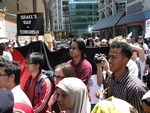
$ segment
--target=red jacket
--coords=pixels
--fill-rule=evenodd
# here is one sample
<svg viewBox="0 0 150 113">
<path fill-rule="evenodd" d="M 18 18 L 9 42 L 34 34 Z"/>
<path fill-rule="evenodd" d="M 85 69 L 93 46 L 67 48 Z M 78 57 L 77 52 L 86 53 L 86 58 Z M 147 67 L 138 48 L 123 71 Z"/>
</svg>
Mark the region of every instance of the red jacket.
<svg viewBox="0 0 150 113">
<path fill-rule="evenodd" d="M 43 74 L 39 74 L 41 75 L 37 75 L 33 80 L 31 74 L 30 77 L 26 80 L 26 84 L 25 85 L 24 90 L 31 102 L 34 110 L 34 113 L 45 113 L 47 109 L 48 105 L 48 102 L 50 97 L 52 93 L 52 87 L 53 89 L 51 81 L 47 78 L 42 81 L 41 86 L 40 92 L 38 95 L 38 89 L 37 84 L 36 86 L 38 80 L 41 76 Z"/>
</svg>

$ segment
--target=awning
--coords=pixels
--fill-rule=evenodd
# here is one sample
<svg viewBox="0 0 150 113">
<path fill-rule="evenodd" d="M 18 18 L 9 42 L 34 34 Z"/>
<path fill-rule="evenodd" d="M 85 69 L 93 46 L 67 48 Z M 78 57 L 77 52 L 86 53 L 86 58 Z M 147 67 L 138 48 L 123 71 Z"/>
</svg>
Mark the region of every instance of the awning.
<svg viewBox="0 0 150 113">
<path fill-rule="evenodd" d="M 108 28 L 110 28 L 116 25 L 117 23 L 123 15 L 124 13 L 124 11 L 122 11 L 120 12 L 115 14 L 114 16 L 110 16 L 106 18 L 100 20 L 96 23 L 92 29 L 92 31 L 96 31 Z"/>
<path fill-rule="evenodd" d="M 150 10 L 146 10 L 148 11 L 137 12 L 139 13 L 129 15 L 121 18 L 119 22 L 118 21 L 117 26 L 129 24 L 134 23 L 140 23 L 150 18 Z"/>
</svg>

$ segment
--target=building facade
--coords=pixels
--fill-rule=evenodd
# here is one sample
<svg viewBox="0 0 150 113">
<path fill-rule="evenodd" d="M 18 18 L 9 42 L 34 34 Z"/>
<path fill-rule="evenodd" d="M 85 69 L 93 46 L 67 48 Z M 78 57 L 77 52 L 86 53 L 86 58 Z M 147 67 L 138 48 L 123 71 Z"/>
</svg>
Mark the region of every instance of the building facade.
<svg viewBox="0 0 150 113">
<path fill-rule="evenodd" d="M 117 28 L 115 26 L 116 24 L 119 20 L 124 14 L 126 6 L 126 0 L 100 0 L 99 3 L 99 11 L 98 9 L 99 15 L 99 20 L 94 26 L 92 29 L 95 33 L 95 31 L 99 32 L 100 38 L 111 38 L 117 34 L 116 32 L 115 32 Z"/>
<path fill-rule="evenodd" d="M 4 15 L 4 19 L 3 21 L 1 17 L 1 22 L 0 26 L 4 28 L 2 32 L 1 33 L 0 37 L 5 37 L 9 39 L 15 39 L 15 36 L 17 32 L 17 27 L 16 23 L 17 25 L 16 18 L 17 16 L 16 15 L 20 13 L 32 13 L 33 11 L 33 5 L 32 0 L 10 0 L 12 1 L 8 0 L 0 0 L 0 9 L 1 13 L 4 13 L 5 17 Z M 44 5 L 42 1 L 41 0 L 37 0 L 37 12 L 43 12 L 44 14 Z M 20 40 L 24 40 L 24 37 L 23 37 L 21 38 L 20 39 Z M 30 39 L 30 37 L 27 38 Z"/>
<path fill-rule="evenodd" d="M 132 32 L 132 37 L 136 38 L 140 35 L 144 36 L 145 34 L 145 21 L 150 18 L 150 7 L 148 4 L 149 0 L 101 0 L 99 3 L 99 16 L 100 20 L 96 23 L 92 30 L 94 31 L 98 31 L 102 39 L 103 38 L 113 38 L 114 36 L 121 35 L 125 37 L 131 32 Z M 113 22 L 108 22 L 111 20 L 113 20 Z M 105 23 L 106 24 L 104 26 L 103 23 Z M 103 27 L 98 27 L 98 26 L 102 26 Z M 114 21 L 114 19 L 116 20 L 118 21 Z M 106 23 L 109 23 L 109 25 L 107 24 Z M 120 15 L 119 16 L 119 17 L 116 16 Z M 122 11 L 122 15 L 121 13 Z M 114 24 L 111 24 L 112 23 Z"/>
<path fill-rule="evenodd" d="M 54 10 L 54 17 L 53 15 L 54 19 L 54 32 L 56 39 L 57 40 L 61 40 L 63 37 L 63 39 L 67 38 L 66 34 L 70 32 L 70 28 L 69 19 L 70 21 L 69 16 L 69 8 L 68 3 L 69 5 L 69 0 L 56 0 Z"/>
<path fill-rule="evenodd" d="M 70 1 L 69 4 L 69 11 L 70 23 L 71 33 L 75 35 L 78 35 L 78 37 L 85 37 L 82 35 L 90 34 L 91 30 L 91 27 L 97 22 L 99 18 L 98 11 L 98 2 L 96 1 L 86 1 L 83 0 L 79 1 Z"/>
</svg>

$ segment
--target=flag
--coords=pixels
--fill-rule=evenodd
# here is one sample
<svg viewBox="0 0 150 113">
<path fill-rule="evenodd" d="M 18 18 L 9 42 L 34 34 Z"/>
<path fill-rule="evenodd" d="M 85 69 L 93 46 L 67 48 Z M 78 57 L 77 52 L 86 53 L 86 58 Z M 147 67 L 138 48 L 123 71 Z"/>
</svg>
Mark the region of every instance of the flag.
<svg viewBox="0 0 150 113">
<path fill-rule="evenodd" d="M 69 57 L 67 56 L 69 56 L 68 49 L 64 49 L 56 51 L 51 51 L 45 43 L 41 41 L 35 41 L 37 42 L 32 42 L 25 46 L 18 47 L 14 48 L 14 50 L 12 54 L 13 58 L 13 60 L 18 62 L 20 64 L 22 73 L 21 74 L 20 85 L 23 90 L 26 79 L 29 77 L 30 74 L 27 72 L 26 71 L 24 63 L 27 56 L 33 52 L 40 52 L 44 54 L 44 64 L 42 69 L 47 70 L 52 70 L 53 67 L 60 63 L 62 63 L 68 61 Z"/>
</svg>

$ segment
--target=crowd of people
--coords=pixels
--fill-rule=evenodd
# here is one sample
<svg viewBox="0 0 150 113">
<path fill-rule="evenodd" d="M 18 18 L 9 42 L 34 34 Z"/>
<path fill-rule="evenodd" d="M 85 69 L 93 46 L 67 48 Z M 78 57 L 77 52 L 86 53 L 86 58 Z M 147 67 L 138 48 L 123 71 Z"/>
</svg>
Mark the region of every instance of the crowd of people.
<svg viewBox="0 0 150 113">
<path fill-rule="evenodd" d="M 0 94 L 1 92 L 0 101 L 0 112 L 5 113 L 48 113 L 145 113 L 150 113 L 150 95 L 149 91 L 150 85 L 150 55 L 146 55 L 145 51 L 149 49 L 148 44 L 144 43 L 144 38 L 140 36 L 138 37 L 137 41 L 130 37 L 123 38 L 122 36 L 117 36 L 109 40 L 105 39 L 101 39 L 98 37 L 93 38 L 91 37 L 86 39 L 80 38 L 73 38 L 68 45 L 69 54 L 71 58 L 69 61 L 56 65 L 53 69 L 52 82 L 48 77 L 48 75 L 44 74 L 42 70 L 44 62 L 44 54 L 40 52 L 33 52 L 29 54 L 26 58 L 24 63 L 26 70 L 30 75 L 26 80 L 25 84 L 23 88 L 20 87 L 21 70 L 19 62 L 14 61 L 11 55 L 12 54 L 15 42 L 8 41 L 10 42 L 0 41 Z M 90 94 L 90 79 L 92 75 L 92 66 L 86 58 L 85 48 L 95 47 L 97 48 L 105 47 L 109 47 L 109 51 L 108 56 L 104 56 L 96 52 L 93 60 L 97 59 L 100 61 L 95 62 L 97 69 L 97 85 L 102 86 L 103 84 L 105 90 L 96 90 L 95 95 L 98 99 L 103 95 L 105 98 L 94 105 L 94 109 L 89 102 L 93 99 Z M 18 40 L 17 36 L 15 40 Z M 98 58 L 102 58 L 99 60 Z"/>
</svg>

